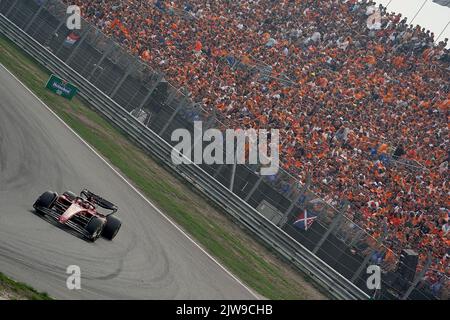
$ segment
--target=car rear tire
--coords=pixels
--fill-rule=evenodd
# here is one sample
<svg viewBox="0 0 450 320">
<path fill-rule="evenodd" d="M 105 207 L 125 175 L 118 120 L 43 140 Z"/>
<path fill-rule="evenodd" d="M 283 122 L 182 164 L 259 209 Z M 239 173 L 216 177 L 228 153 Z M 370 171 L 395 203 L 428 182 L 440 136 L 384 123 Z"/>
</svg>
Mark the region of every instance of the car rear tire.
<svg viewBox="0 0 450 320">
<path fill-rule="evenodd" d="M 77 197 L 77 195 L 71 191 L 67 191 L 62 194 L 65 196 L 71 201 L 75 200 Z"/>
<path fill-rule="evenodd" d="M 104 221 L 96 217 L 92 217 L 85 229 L 87 231 L 89 240 L 94 241 L 96 241 L 101 235 L 105 225 Z"/>
<path fill-rule="evenodd" d="M 34 207 L 36 212 L 42 215 L 45 214 L 38 210 L 39 207 L 50 209 L 53 205 L 58 195 L 54 192 L 48 191 L 46 191 L 37 199 L 33 206 Z"/>
<path fill-rule="evenodd" d="M 113 240 L 114 238 L 117 234 L 120 229 L 122 223 L 119 219 L 113 216 L 108 216 L 106 222 L 105 226 L 102 233 L 102 236 L 108 240 Z"/>
</svg>

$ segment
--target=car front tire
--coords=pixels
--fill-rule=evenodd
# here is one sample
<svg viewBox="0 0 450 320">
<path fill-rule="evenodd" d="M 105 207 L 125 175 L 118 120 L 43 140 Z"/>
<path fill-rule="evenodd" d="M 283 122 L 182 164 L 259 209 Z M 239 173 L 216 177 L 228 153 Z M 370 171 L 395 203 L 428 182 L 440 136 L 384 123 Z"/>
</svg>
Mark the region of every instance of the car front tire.
<svg viewBox="0 0 450 320">
<path fill-rule="evenodd" d="M 106 219 L 106 223 L 102 233 L 102 235 L 105 239 L 109 240 L 113 240 L 114 238 L 117 234 L 120 229 L 122 223 L 119 219 L 113 216 L 108 216 Z"/>
<path fill-rule="evenodd" d="M 93 241 L 93 242 L 97 240 L 101 235 L 105 224 L 104 221 L 96 217 L 92 217 L 86 227 L 86 230 L 89 236 L 89 240 Z"/>
<path fill-rule="evenodd" d="M 51 209 L 58 195 L 54 192 L 50 191 L 46 191 L 37 199 L 33 206 L 36 212 L 40 214 L 44 214 L 42 212 L 38 210 L 39 207 L 44 208 Z"/>
</svg>

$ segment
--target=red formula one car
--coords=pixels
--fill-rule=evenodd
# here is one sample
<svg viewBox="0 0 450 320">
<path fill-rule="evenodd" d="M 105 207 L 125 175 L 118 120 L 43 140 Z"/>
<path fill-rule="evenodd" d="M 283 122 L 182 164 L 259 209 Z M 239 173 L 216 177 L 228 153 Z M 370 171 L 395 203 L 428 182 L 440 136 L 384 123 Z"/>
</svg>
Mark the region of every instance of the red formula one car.
<svg viewBox="0 0 450 320">
<path fill-rule="evenodd" d="M 48 191 L 42 194 L 34 203 L 33 207 L 38 214 L 49 216 L 61 224 L 69 227 L 79 233 L 85 238 L 91 241 L 95 241 L 101 236 L 111 241 L 117 234 L 121 226 L 121 221 L 112 215 L 117 212 L 118 208 L 113 204 L 88 190 L 85 189 L 80 192 L 80 197 L 71 192 L 67 191 L 60 195 L 54 192 Z M 99 209 L 103 211 L 108 211 L 105 213 L 99 212 Z"/>
</svg>

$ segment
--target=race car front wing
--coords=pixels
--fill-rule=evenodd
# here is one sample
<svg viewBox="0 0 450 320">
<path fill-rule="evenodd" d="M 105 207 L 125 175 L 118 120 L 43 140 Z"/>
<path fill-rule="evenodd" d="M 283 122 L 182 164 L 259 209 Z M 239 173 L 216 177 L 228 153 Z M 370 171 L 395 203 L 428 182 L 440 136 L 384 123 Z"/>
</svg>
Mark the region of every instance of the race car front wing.
<svg viewBox="0 0 450 320">
<path fill-rule="evenodd" d="M 88 237 L 90 236 L 86 230 L 78 224 L 71 220 L 67 220 L 65 223 L 61 223 L 59 219 L 61 215 L 61 214 L 54 210 L 47 208 L 43 207 L 35 206 L 35 209 L 47 215 L 60 224 L 63 225 L 67 226 L 83 235 L 84 236 Z M 84 220 L 80 217 L 75 217 L 75 219 Z M 89 220 L 88 218 L 86 224 L 90 221 Z"/>
</svg>

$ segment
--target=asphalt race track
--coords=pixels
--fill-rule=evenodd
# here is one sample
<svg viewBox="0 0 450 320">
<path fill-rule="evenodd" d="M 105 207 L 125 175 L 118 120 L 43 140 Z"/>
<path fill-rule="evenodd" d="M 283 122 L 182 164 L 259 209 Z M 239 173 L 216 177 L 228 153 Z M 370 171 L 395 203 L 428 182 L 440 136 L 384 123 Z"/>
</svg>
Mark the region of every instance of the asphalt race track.
<svg viewBox="0 0 450 320">
<path fill-rule="evenodd" d="M 123 180 L 55 116 L 0 65 L 0 271 L 39 290 L 59 299 L 255 299 L 254 295 L 215 262 L 170 222 L 159 213 Z M 53 225 L 33 213 L 32 204 L 41 193 L 48 189 L 60 192 L 67 189 L 77 192 L 85 187 L 101 195 L 118 205 L 119 209 L 117 216 L 122 219 L 123 225 L 117 237 L 111 242 L 101 239 L 94 243 L 89 243 Z M 78 265 L 81 269 L 81 290 L 69 290 L 66 286 L 66 270 L 69 265 Z"/>
</svg>

